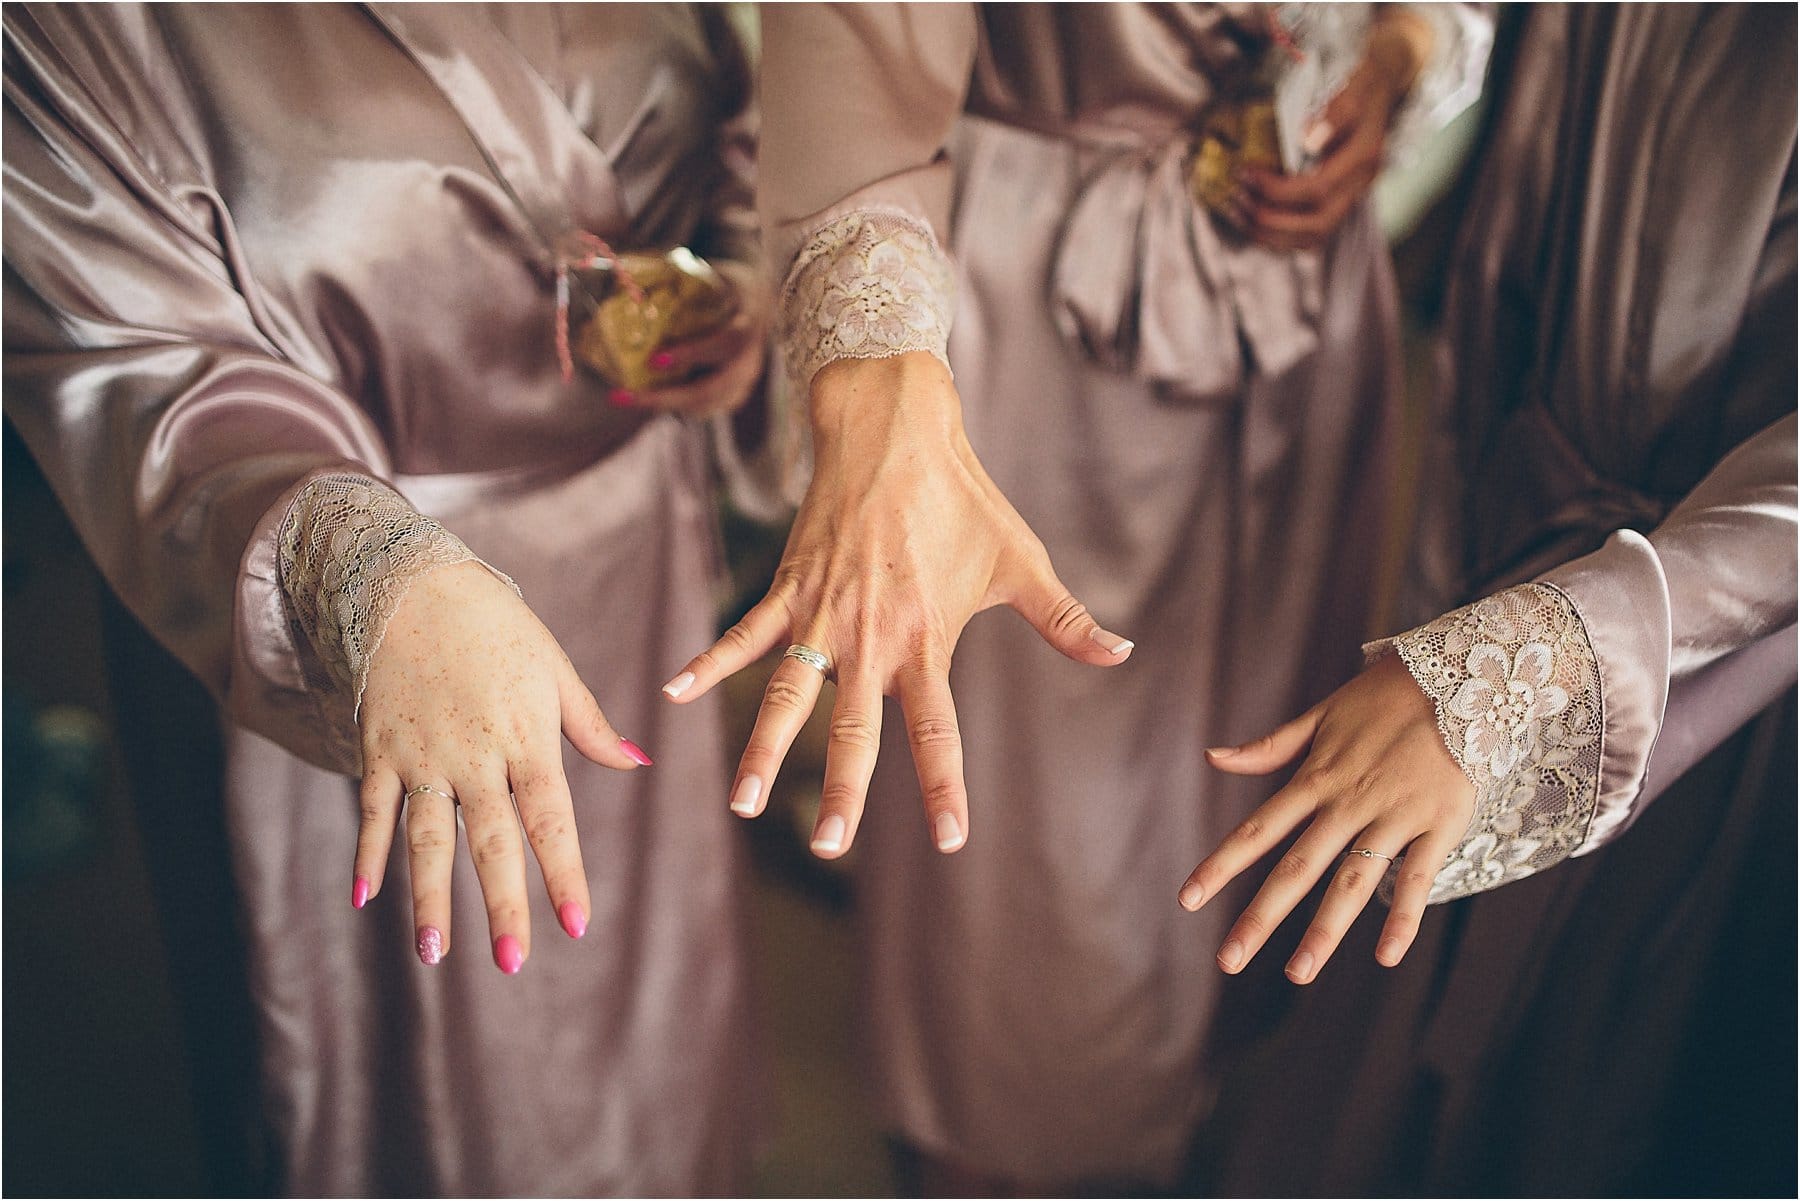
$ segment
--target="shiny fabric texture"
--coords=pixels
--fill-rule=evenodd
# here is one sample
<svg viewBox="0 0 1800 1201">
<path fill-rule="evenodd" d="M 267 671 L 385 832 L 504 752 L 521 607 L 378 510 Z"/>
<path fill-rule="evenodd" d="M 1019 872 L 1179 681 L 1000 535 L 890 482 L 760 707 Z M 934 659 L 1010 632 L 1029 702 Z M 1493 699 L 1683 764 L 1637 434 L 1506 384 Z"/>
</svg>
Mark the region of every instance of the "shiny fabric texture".
<svg viewBox="0 0 1800 1201">
<path fill-rule="evenodd" d="M 1463 223 L 1448 301 L 1445 386 L 1426 497 L 1464 499 L 1429 513 L 1419 617 L 1524 578 L 1541 577 L 1573 598 L 1600 662 L 1606 711 L 1602 796 L 1586 856 L 1493 892 L 1434 909 L 1403 967 L 1386 973 L 1367 960 L 1381 915 L 1365 915 L 1322 980 L 1296 996 L 1267 971 L 1265 1007 L 1293 1007 L 1273 1038 L 1239 1040 L 1193 1186 L 1226 1193 L 1489 1195 L 1778 1195 L 1793 1189 L 1793 974 L 1765 957 L 1793 944 L 1795 503 L 1795 13 L 1761 6 L 1538 5 L 1527 9 Z"/>
<path fill-rule="evenodd" d="M 5 405 L 112 585 L 141 620 L 210 686 L 230 719 L 228 821 L 253 988 L 259 1011 L 265 1117 L 286 1189 L 297 1193 L 642 1194 L 730 1192 L 744 1187 L 755 1108 L 736 843 L 725 808 L 690 803 L 726 791 L 716 705 L 673 713 L 653 701 L 659 682 L 711 636 L 718 563 L 704 425 L 609 405 L 598 380 L 561 381 L 554 352 L 553 239 L 577 227 L 633 249 L 688 244 L 707 257 L 754 259 L 744 60 L 720 13 L 677 6 L 11 6 L 5 19 Z M 516 581 L 615 721 L 663 761 L 655 770 L 620 777 L 565 752 L 595 904 L 587 939 L 571 944 L 535 894 L 534 958 L 516 979 L 490 965 L 480 896 L 465 850 L 459 852 L 454 953 L 437 969 L 415 961 L 403 853 L 376 902 L 359 914 L 343 902 L 358 820 L 349 703 L 320 719 L 307 692 L 306 640 L 295 638 L 276 580 L 274 533 L 289 496 L 320 473 L 343 470 L 383 479 Z"/>
<path fill-rule="evenodd" d="M 762 71 L 766 183 L 759 197 L 778 271 L 806 233 L 844 212 L 893 205 L 931 223 L 956 263 L 958 303 L 949 349 L 970 440 L 990 474 L 1049 549 L 1061 577 L 1105 624 L 1138 642 L 1131 662 L 1105 673 L 1065 661 L 1008 612 L 979 615 L 961 635 L 952 672 L 972 810 L 967 847 L 944 857 L 921 835 L 919 793 L 901 720 L 890 714 L 857 849 L 870 1062 L 882 1119 L 929 1154 L 1033 1188 L 1169 1184 L 1213 1090 L 1203 1051 L 1223 988 L 1212 958 L 1240 889 L 1194 916 L 1174 905 L 1173 888 L 1272 785 L 1211 772 L 1202 750 L 1265 733 L 1353 673 L 1370 620 L 1400 388 L 1397 303 L 1385 248 L 1370 211 L 1358 209 L 1323 252 L 1289 257 L 1225 243 L 1193 201 L 1178 169 L 1183 130 L 1243 58 L 1254 5 L 798 5 L 766 9 Z"/>
</svg>

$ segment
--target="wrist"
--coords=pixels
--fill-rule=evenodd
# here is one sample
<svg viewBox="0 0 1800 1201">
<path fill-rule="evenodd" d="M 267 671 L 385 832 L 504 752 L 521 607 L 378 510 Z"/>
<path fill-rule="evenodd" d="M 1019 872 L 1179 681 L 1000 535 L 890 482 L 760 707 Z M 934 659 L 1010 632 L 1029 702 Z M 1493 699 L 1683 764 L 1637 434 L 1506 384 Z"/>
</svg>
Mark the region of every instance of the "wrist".
<svg viewBox="0 0 1800 1201">
<path fill-rule="evenodd" d="M 939 358 L 926 350 L 879 358 L 839 359 L 818 370 L 810 386 L 809 409 L 816 453 L 824 453 L 864 436 L 904 425 L 922 433 L 934 433 L 962 439 L 962 407 L 949 370 Z"/>
<path fill-rule="evenodd" d="M 1364 57 L 1387 94 L 1392 106 L 1397 107 L 1409 93 L 1432 53 L 1435 36 L 1429 23 L 1403 6 L 1385 5 L 1370 30 Z"/>
</svg>

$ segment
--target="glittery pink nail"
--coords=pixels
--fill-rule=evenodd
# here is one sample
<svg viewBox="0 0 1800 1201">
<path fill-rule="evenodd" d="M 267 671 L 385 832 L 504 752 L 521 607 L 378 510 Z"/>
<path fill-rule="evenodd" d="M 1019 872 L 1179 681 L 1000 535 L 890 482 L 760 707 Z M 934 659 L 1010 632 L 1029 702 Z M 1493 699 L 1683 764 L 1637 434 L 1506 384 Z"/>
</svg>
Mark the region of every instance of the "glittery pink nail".
<svg viewBox="0 0 1800 1201">
<path fill-rule="evenodd" d="M 638 765 L 648 767 L 654 765 L 652 760 L 644 750 L 628 739 L 622 737 L 619 741 L 620 749 Z"/>
<path fill-rule="evenodd" d="M 609 401 L 612 405 L 620 407 L 633 407 L 638 403 L 635 393 L 627 389 L 621 388 L 615 388 L 609 394 Z"/>
<path fill-rule="evenodd" d="M 655 370 L 665 370 L 674 365 L 675 360 L 674 355 L 667 351 L 659 351 L 649 357 L 649 365 Z"/>
<path fill-rule="evenodd" d="M 573 939 L 583 938 L 589 920 L 577 901 L 571 900 L 563 903 L 558 912 L 561 924 L 566 933 Z"/>
<path fill-rule="evenodd" d="M 437 927 L 427 926 L 419 929 L 417 937 L 417 952 L 420 959 L 426 966 L 434 966 L 441 962 L 444 953 L 443 946 L 443 935 Z"/>
<path fill-rule="evenodd" d="M 521 944 L 515 936 L 508 934 L 499 937 L 494 944 L 494 958 L 497 966 L 506 974 L 511 975 L 516 974 L 521 970 L 524 958 Z"/>
<path fill-rule="evenodd" d="M 370 894 L 370 881 L 365 877 L 358 874 L 353 883 L 351 902 L 354 908 L 360 910 L 365 906 Z"/>
</svg>

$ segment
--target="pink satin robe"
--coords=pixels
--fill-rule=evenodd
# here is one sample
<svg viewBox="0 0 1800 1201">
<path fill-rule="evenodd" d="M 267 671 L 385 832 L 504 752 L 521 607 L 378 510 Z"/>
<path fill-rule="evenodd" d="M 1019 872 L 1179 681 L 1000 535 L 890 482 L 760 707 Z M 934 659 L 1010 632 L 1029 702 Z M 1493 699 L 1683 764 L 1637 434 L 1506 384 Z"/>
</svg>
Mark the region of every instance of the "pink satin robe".
<svg viewBox="0 0 1800 1201">
<path fill-rule="evenodd" d="M 1130 663 L 1104 673 L 1063 660 L 1006 609 L 978 616 L 960 638 L 952 671 L 971 807 L 969 845 L 943 857 L 927 838 L 903 721 L 891 710 L 856 852 L 871 1066 L 879 1113 L 889 1127 L 929 1154 L 1033 1186 L 1173 1179 L 1212 1100 L 1205 1048 L 1225 981 L 1212 962 L 1233 898 L 1188 915 L 1173 898 L 1190 868 L 1271 790 L 1270 783 L 1211 772 L 1202 750 L 1258 735 L 1304 708 L 1355 671 L 1371 618 L 1400 388 L 1397 304 L 1388 256 L 1370 209 L 1360 205 L 1322 253 L 1287 255 L 1233 241 L 1194 202 L 1186 185 L 1187 128 L 1261 35 L 1255 5 L 774 5 L 765 10 L 763 208 L 778 276 L 803 240 L 838 214 L 889 205 L 929 224 L 955 261 L 958 294 L 948 348 L 972 445 L 993 478 L 1045 543 L 1062 578 L 1105 625 L 1137 641 Z"/>
<path fill-rule="evenodd" d="M 659 704 L 657 685 L 712 636 L 719 561 L 703 425 L 609 405 L 601 381 L 560 379 L 553 343 L 552 238 L 580 227 L 634 248 L 689 244 L 705 256 L 754 256 L 743 128 L 747 70 L 721 13 L 676 6 L 24 6 L 5 13 L 5 403 L 112 585 L 147 626 L 212 688 L 229 719 L 227 820 L 248 960 L 277 1188 L 304 1194 L 695 1194 L 744 1188 L 755 1108 L 738 848 L 725 807 L 693 803 L 725 792 L 717 706 Z M 436 969 L 415 959 L 404 852 L 396 854 L 383 894 L 360 914 L 346 902 L 358 813 L 348 698 L 309 695 L 305 657 L 274 577 L 272 537 L 286 497 L 311 475 L 338 468 L 381 477 L 515 580 L 617 724 L 660 760 L 654 769 L 620 776 L 564 750 L 594 902 L 587 938 L 571 943 L 534 887 L 534 955 L 521 976 L 504 978 L 488 959 L 485 912 L 465 847 L 458 850 L 454 953 Z"/>
</svg>

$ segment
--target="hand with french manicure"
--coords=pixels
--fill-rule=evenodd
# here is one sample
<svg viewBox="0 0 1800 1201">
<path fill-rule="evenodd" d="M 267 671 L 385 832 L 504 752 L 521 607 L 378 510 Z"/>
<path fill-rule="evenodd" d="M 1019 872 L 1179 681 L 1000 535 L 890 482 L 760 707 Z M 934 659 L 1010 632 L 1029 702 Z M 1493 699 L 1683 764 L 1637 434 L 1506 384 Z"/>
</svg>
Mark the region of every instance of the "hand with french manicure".
<svg viewBox="0 0 1800 1201">
<path fill-rule="evenodd" d="M 884 695 L 901 701 L 932 842 L 944 853 L 957 851 L 971 834 L 961 740 L 948 678 L 952 654 L 967 622 L 976 613 L 1001 603 L 1016 609 L 1063 655 L 1094 666 L 1116 666 L 1131 655 L 1132 642 L 1102 629 L 1056 577 L 1045 548 L 983 470 L 964 434 L 959 400 L 947 369 L 930 354 L 914 353 L 886 359 L 841 360 L 821 369 L 812 386 L 815 470 L 769 594 L 709 649 L 690 662 L 663 690 L 677 703 L 689 703 L 773 649 L 796 642 L 825 654 L 837 680 L 819 817 L 811 840 L 814 853 L 829 860 L 850 850 L 878 755 Z M 734 781 L 730 808 L 745 818 L 762 813 L 782 761 L 821 694 L 824 675 L 796 658 L 784 658 L 772 675 Z"/>
</svg>

